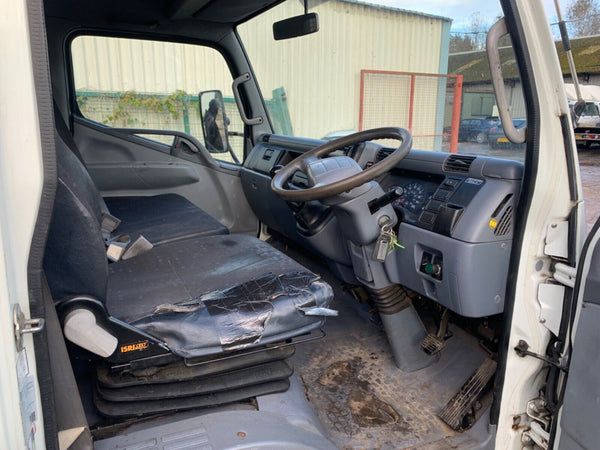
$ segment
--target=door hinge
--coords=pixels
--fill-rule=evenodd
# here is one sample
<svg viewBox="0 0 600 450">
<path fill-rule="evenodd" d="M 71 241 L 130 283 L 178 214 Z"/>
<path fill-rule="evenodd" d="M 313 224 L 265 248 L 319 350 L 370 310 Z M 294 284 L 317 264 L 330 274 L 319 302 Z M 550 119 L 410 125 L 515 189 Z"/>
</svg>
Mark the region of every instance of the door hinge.
<svg viewBox="0 0 600 450">
<path fill-rule="evenodd" d="M 555 221 L 549 224 L 546 235 L 544 253 L 549 256 L 563 259 L 567 259 L 569 254 L 569 221 Z"/>
<path fill-rule="evenodd" d="M 524 431 L 521 437 L 521 441 L 525 446 L 530 447 L 536 444 L 543 449 L 547 449 L 549 442 L 549 432 L 547 430 L 550 426 L 551 415 L 547 408 L 545 399 L 540 395 L 539 397 L 531 400 L 527 403 L 527 410 L 526 414 L 530 420 L 529 425 Z"/>
<path fill-rule="evenodd" d="M 21 309 L 20 304 L 16 303 L 13 308 L 13 314 L 14 332 L 16 348 L 19 353 L 23 348 L 23 335 L 36 333 L 40 331 L 44 328 L 45 322 L 44 318 L 34 319 L 26 319 L 24 314 Z"/>
<path fill-rule="evenodd" d="M 549 432 L 545 431 L 540 423 L 534 420 L 530 424 L 530 428 L 523 432 L 521 440 L 524 445 L 528 447 L 532 447 L 534 443 L 535 444 L 542 449 L 546 450 L 548 448 L 550 437 Z"/>
<path fill-rule="evenodd" d="M 576 279 L 577 272 L 577 268 L 572 267 L 566 264 L 557 262 L 554 266 L 554 272 L 552 275 L 555 280 L 560 283 L 570 288 L 574 288 Z"/>
</svg>

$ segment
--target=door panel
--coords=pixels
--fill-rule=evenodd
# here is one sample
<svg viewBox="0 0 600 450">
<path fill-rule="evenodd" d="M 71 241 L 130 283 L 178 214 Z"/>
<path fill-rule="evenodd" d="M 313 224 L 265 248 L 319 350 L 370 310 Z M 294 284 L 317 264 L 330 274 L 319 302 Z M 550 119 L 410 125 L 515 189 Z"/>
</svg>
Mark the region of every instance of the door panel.
<svg viewBox="0 0 600 450">
<path fill-rule="evenodd" d="M 74 139 L 92 177 L 104 196 L 139 196 L 175 193 L 183 196 L 213 216 L 233 232 L 256 234 L 258 222 L 246 200 L 241 184 L 238 166 L 214 160 L 207 151 L 177 156 L 171 156 L 168 146 L 139 137 L 133 136 L 122 137 L 110 128 L 101 126 L 77 117 L 74 121 Z"/>
<path fill-rule="evenodd" d="M 599 426 L 600 410 L 600 353 L 598 349 L 600 341 L 600 248 L 597 244 L 600 233 L 600 219 L 594 227 L 586 243 L 580 262 L 583 266 L 577 284 L 580 294 L 583 290 L 582 304 L 574 326 L 574 340 L 561 420 L 560 449 L 597 449 L 600 442 L 600 430 Z"/>
<path fill-rule="evenodd" d="M 600 417 L 600 357 L 597 346 L 600 342 L 600 304 L 587 303 L 583 309 L 574 346 L 561 423 L 561 432 L 560 449 L 597 449 L 600 442 L 600 431 L 598 424 Z"/>
<path fill-rule="evenodd" d="M 92 177 L 104 196 L 128 196 L 176 193 L 185 197 L 209 213 L 233 232 L 256 233 L 258 223 L 242 192 L 238 166 L 230 162 L 235 160 L 228 152 L 211 155 L 202 143 L 204 139 L 202 113 L 198 92 L 219 89 L 228 98 L 232 98 L 232 75 L 223 54 L 210 46 L 156 40 L 106 36 L 79 35 L 69 42 L 73 80 L 71 98 L 77 103 L 70 115 L 73 119 L 73 137 Z M 231 119 L 230 131 L 243 134 L 242 122 L 237 120 L 235 106 L 223 118 Z M 238 141 L 231 151 L 239 160 L 243 160 L 243 147 Z M 174 134 L 178 136 L 178 144 L 173 146 Z"/>
</svg>

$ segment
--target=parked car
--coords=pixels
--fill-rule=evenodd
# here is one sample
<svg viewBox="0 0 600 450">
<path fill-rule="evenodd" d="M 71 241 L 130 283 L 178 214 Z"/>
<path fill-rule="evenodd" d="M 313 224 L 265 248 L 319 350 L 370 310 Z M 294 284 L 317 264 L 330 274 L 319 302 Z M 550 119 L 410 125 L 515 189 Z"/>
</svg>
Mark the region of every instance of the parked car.
<svg viewBox="0 0 600 450">
<path fill-rule="evenodd" d="M 586 102 L 585 108 L 583 110 L 578 120 L 578 126 L 590 126 L 595 127 L 599 126 L 600 122 L 600 112 L 599 108 L 600 102 Z"/>
<path fill-rule="evenodd" d="M 496 126 L 500 123 L 497 119 L 489 118 L 469 118 L 461 120 L 459 128 L 459 135 L 458 137 L 459 141 L 464 141 L 473 140 L 480 144 L 482 144 L 488 141 L 488 136 L 490 129 Z"/>
<path fill-rule="evenodd" d="M 525 144 L 515 144 L 509 141 L 509 139 L 505 136 L 503 128 L 500 122 L 497 126 L 493 127 L 489 130 L 488 141 L 491 149 L 525 149 Z M 520 129 L 526 127 L 526 119 L 522 118 L 513 119 L 514 128 Z"/>
<path fill-rule="evenodd" d="M 356 131 L 351 129 L 346 129 L 344 130 L 338 130 L 331 132 L 328 133 L 320 139 L 327 141 L 330 141 L 356 133 Z"/>
</svg>

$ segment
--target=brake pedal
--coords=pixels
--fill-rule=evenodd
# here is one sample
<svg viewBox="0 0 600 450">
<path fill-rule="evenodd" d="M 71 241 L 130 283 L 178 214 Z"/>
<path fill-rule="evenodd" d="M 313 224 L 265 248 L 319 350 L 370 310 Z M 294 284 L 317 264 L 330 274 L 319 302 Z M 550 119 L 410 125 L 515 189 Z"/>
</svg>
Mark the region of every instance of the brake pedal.
<svg viewBox="0 0 600 450">
<path fill-rule="evenodd" d="M 446 345 L 446 341 L 442 339 L 439 339 L 437 335 L 432 334 L 428 334 L 421 343 L 421 347 L 426 354 L 432 356 L 440 352 Z"/>
<path fill-rule="evenodd" d="M 422 342 L 421 345 L 422 350 L 429 355 L 432 356 L 440 352 L 446 346 L 446 342 L 445 337 L 447 330 L 449 318 L 449 309 L 446 308 L 442 315 L 438 332 L 436 334 L 428 333 Z"/>
<path fill-rule="evenodd" d="M 492 378 L 495 373 L 497 365 L 497 362 L 487 357 L 477 370 L 471 375 L 458 392 L 446 405 L 437 416 L 453 429 L 457 431 L 462 431 L 470 427 L 471 424 L 465 424 L 465 419 L 470 412 L 486 386 Z"/>
</svg>

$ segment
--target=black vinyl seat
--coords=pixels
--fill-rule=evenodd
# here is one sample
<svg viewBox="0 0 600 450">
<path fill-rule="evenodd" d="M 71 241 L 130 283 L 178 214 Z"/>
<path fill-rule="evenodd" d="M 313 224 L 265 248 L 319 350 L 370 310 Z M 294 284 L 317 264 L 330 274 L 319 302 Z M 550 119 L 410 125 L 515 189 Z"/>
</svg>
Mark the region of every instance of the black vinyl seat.
<svg viewBox="0 0 600 450">
<path fill-rule="evenodd" d="M 325 320 L 317 310 L 328 306 L 333 296 L 331 288 L 318 277 L 262 241 L 249 236 L 231 235 L 192 237 L 164 243 L 130 259 L 109 264 L 106 257 L 106 247 L 102 234 L 102 201 L 85 168 L 57 136 L 58 184 L 44 262 L 45 273 L 68 339 L 93 352 L 97 342 L 103 341 L 103 350 L 95 353 L 110 361 L 120 363 L 167 352 L 187 359 L 258 346 L 300 335 L 321 326 Z M 74 334 L 68 335 L 66 323 L 69 319 L 76 324 Z M 86 312 L 75 319 L 72 312 Z M 169 226 L 162 223 L 165 234 L 170 231 Z"/>
<path fill-rule="evenodd" d="M 173 353 L 186 358 L 195 358 L 283 340 L 309 332 L 323 324 L 322 317 L 308 316 L 304 313 L 313 308 L 328 306 L 332 296 L 331 288 L 315 275 L 282 253 L 256 238 L 242 235 L 228 235 L 182 241 L 162 246 L 129 260 L 110 265 L 106 307 L 110 315 L 129 323 L 166 343 Z"/>
<path fill-rule="evenodd" d="M 181 239 L 187 239 L 193 237 L 228 234 L 230 230 L 207 213 L 180 195 L 174 194 L 163 194 L 154 196 L 116 197 L 103 198 L 110 213 L 121 221 L 117 229 L 118 233 L 129 235 L 133 241 L 142 235 L 155 246 Z"/>
</svg>

